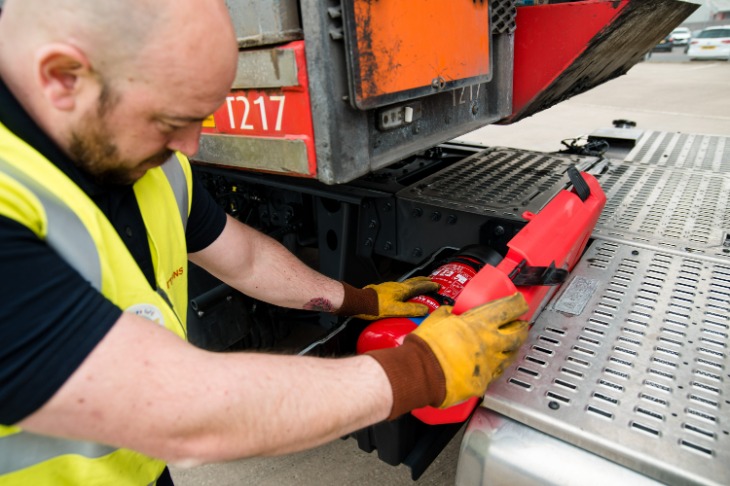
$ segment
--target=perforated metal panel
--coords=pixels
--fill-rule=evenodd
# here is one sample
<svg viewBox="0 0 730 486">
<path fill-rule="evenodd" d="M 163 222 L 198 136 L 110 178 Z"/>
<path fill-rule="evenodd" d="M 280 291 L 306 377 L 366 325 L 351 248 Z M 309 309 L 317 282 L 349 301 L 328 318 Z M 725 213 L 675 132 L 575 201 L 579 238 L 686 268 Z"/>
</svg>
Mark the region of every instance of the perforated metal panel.
<svg viewBox="0 0 730 486">
<path fill-rule="evenodd" d="M 596 158 L 558 155 L 503 148 L 496 148 L 477 153 L 399 192 L 397 198 L 427 204 L 436 204 L 445 207 L 483 214 L 485 213 L 500 214 L 507 217 L 518 217 L 525 210 L 536 212 L 560 190 L 568 184 L 567 168 L 572 165 L 595 162 Z"/>
<path fill-rule="evenodd" d="M 516 27 L 516 6 L 514 0 L 492 0 L 491 7 L 492 32 L 495 34 L 511 33 L 515 31 Z"/>
<path fill-rule="evenodd" d="M 730 138 L 721 136 L 704 135 L 647 131 L 638 142 L 634 150 L 627 156 L 626 161 L 640 164 L 653 165 L 670 168 L 681 168 L 708 171 L 719 173 L 730 173 Z"/>
<path fill-rule="evenodd" d="M 517 362 L 489 389 L 484 406 L 660 481 L 672 484 L 730 484 L 730 298 L 730 259 L 709 258 L 596 240 L 559 294 L 537 320 Z"/>
<path fill-rule="evenodd" d="M 643 157 L 641 162 L 614 164 L 610 172 L 602 176 L 600 182 L 609 199 L 597 225 L 594 237 L 608 237 L 621 241 L 637 242 L 689 252 L 720 256 L 727 255 L 730 230 L 730 173 L 714 173 L 708 170 L 671 168 L 655 164 L 651 158 Z M 730 155 L 719 162 L 713 164 L 721 166 L 730 165 Z M 715 142 L 718 147 L 725 144 L 720 142 Z M 643 150 L 634 151 L 639 156 Z M 644 137 L 649 140 L 655 137 Z"/>
</svg>

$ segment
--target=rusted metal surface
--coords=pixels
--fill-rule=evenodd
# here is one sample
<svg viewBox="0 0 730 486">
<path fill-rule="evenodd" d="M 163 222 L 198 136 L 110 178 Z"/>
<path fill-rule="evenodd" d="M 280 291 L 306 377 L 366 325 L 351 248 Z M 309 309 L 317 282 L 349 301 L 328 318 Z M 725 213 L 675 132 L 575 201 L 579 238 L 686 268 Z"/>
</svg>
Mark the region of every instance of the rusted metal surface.
<svg viewBox="0 0 730 486">
<path fill-rule="evenodd" d="M 299 18 L 298 0 L 268 0 L 264 2 L 259 0 L 226 0 L 226 4 L 229 10 L 236 32 L 240 48 L 276 44 L 299 39 L 303 36 Z"/>
<path fill-rule="evenodd" d="M 345 42 L 346 10 L 354 3 L 337 0 L 299 0 L 305 37 L 306 60 L 310 86 L 311 106 L 317 161 L 317 179 L 328 184 L 344 183 L 468 132 L 498 120 L 510 113 L 512 86 L 512 33 L 491 33 L 492 75 L 490 82 L 469 82 L 453 90 L 432 90 L 429 85 L 427 94 L 418 97 L 418 103 L 392 101 L 381 107 L 365 110 L 353 108 L 348 47 Z M 412 122 L 380 130 L 379 123 L 383 116 L 382 110 L 389 110 L 396 107 L 413 108 L 414 114 Z M 445 38 L 440 21 L 425 28 L 424 34 L 437 39 Z M 451 2 L 440 2 L 443 9 L 450 9 L 463 3 L 473 6 L 473 0 L 456 0 Z M 464 53 L 452 52 L 450 58 L 464 58 Z M 388 0 L 380 3 L 394 5 L 402 3 Z M 405 20 L 402 16 L 392 20 L 397 23 Z"/>
<path fill-rule="evenodd" d="M 290 86 L 295 86 L 299 84 L 298 76 L 297 61 L 294 51 L 283 49 L 258 49 L 254 50 L 244 50 L 239 53 L 238 66 L 232 89 L 269 88 L 278 88 Z"/>
<path fill-rule="evenodd" d="M 382 2 L 370 0 L 356 0 L 343 3 L 345 19 L 345 39 L 348 48 L 353 107 L 367 109 L 455 88 L 463 85 L 488 81 L 490 75 L 490 27 L 489 2 L 485 0 L 459 0 L 446 3 L 439 0 L 401 0 L 397 2 Z"/>
<path fill-rule="evenodd" d="M 515 42 L 514 100 L 513 111 L 502 123 L 512 123 L 545 109 L 625 73 L 642 58 L 656 43 L 697 9 L 698 5 L 679 0 L 590 0 L 579 2 L 523 7 L 518 8 Z"/>
<path fill-rule="evenodd" d="M 305 140 L 297 139 L 286 139 L 243 137 L 233 135 L 217 134 L 207 134 L 201 139 L 199 152 L 195 156 L 195 163 L 243 169 L 249 169 L 293 175 L 307 175 L 309 171 L 309 156 Z"/>
</svg>

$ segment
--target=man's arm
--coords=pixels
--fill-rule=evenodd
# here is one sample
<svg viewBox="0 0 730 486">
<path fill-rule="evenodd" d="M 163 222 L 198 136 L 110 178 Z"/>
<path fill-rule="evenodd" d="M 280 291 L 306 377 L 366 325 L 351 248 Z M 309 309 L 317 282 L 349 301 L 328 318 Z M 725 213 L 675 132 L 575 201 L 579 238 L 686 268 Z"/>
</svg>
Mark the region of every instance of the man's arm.
<svg viewBox="0 0 730 486">
<path fill-rule="evenodd" d="M 344 292 L 342 284 L 319 273 L 307 266 L 278 242 L 227 215 L 226 224 L 220 236 L 204 250 L 189 254 L 190 260 L 224 282 L 251 297 L 285 307 L 323 311 L 335 311 L 343 304 Z"/>
<path fill-rule="evenodd" d="M 383 369 L 372 357 L 364 356 L 336 360 L 259 354 L 216 354 L 194 348 L 159 326 L 129 313 L 125 313 L 76 371 L 44 406 L 18 424 L 27 431 L 103 443 L 132 449 L 176 464 L 191 465 L 250 456 L 287 453 L 315 446 L 386 418 L 393 407 L 391 387 Z"/>
<path fill-rule="evenodd" d="M 189 254 L 189 259 L 219 279 L 245 294 L 263 301 L 286 307 L 329 312 L 337 312 L 341 315 L 354 315 L 363 319 L 374 319 L 397 316 L 423 316 L 429 311 L 425 305 L 408 301 L 414 296 L 438 290 L 439 286 L 428 277 L 415 277 L 402 282 L 387 282 L 358 289 L 326 277 L 306 265 L 275 240 L 226 215 L 226 223 L 220 235 L 204 249 Z"/>
<path fill-rule="evenodd" d="M 49 401 L 17 425 L 30 432 L 96 442 L 128 448 L 184 466 L 258 455 L 282 454 L 314 446 L 387 418 L 394 418 L 410 410 L 428 405 L 446 407 L 483 393 L 489 383 L 502 372 L 527 334 L 527 323 L 514 321 L 529 308 L 519 293 L 510 297 L 489 303 L 457 316 L 444 307 L 429 317 L 400 347 L 380 350 L 369 355 L 334 360 L 330 359 L 243 353 L 211 353 L 193 347 L 156 324 L 126 312 Z"/>
</svg>

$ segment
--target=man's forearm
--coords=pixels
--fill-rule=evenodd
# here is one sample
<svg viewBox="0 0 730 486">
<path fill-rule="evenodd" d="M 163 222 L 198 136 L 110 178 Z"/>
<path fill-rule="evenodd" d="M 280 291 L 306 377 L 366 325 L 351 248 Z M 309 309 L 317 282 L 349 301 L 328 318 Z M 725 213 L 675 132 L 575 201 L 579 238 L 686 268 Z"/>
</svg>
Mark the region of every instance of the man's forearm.
<svg viewBox="0 0 730 486">
<path fill-rule="evenodd" d="M 133 449 L 183 466 L 260 455 L 272 455 L 302 450 L 325 442 L 386 418 L 392 408 L 392 392 L 385 373 L 375 360 L 367 356 L 335 360 L 255 354 L 213 354 L 196 349 L 156 325 L 126 313 L 81 366 L 47 404 L 20 424 L 30 432 L 87 440 Z"/>
<path fill-rule="evenodd" d="M 265 235 L 237 221 L 229 216 L 223 232 L 216 241 L 204 250 L 189 255 L 191 260 L 221 280 L 245 294 L 263 301 L 286 307 L 329 312 L 335 311 L 341 306 L 344 295 L 342 284 L 319 273 L 306 265 L 279 243 Z"/>
<path fill-rule="evenodd" d="M 201 446 L 198 455 L 206 461 L 240 457 L 242 452 L 246 455 L 275 455 L 308 449 L 385 419 L 389 414 L 392 404 L 392 397 L 388 380 L 383 370 L 374 359 L 364 356 L 336 360 L 332 359 L 289 357 L 266 355 L 241 355 L 245 362 L 239 362 L 240 373 L 230 373 L 225 382 L 247 380 L 245 402 L 231 403 L 228 408 L 249 407 L 251 403 L 257 404 L 246 412 L 249 416 L 241 421 L 238 432 L 247 438 L 243 440 L 230 433 L 230 425 L 221 420 L 217 432 L 205 430 L 198 431 Z M 229 436 L 234 448 L 226 447 L 216 452 L 215 445 L 223 443 L 219 438 Z M 253 378 L 245 370 L 252 368 L 265 370 Z M 227 398 L 223 389 L 216 393 L 221 400 Z M 230 369 L 230 363 L 220 362 L 220 366 Z"/>
</svg>

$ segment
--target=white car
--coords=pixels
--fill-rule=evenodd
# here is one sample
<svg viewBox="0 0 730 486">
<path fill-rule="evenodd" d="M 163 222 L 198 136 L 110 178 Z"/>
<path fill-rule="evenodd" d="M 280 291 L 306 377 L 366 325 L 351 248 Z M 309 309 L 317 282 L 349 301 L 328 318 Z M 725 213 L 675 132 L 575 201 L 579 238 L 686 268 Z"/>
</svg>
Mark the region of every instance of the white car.
<svg viewBox="0 0 730 486">
<path fill-rule="evenodd" d="M 722 26 L 710 27 L 703 30 L 694 38 L 690 42 L 687 52 L 689 59 L 721 59 L 730 60 L 730 25 Z"/>
<path fill-rule="evenodd" d="M 669 40 L 676 46 L 682 45 L 686 45 L 689 43 L 691 36 L 691 32 L 688 28 L 684 27 L 678 27 L 671 32 L 669 36 Z"/>
</svg>

